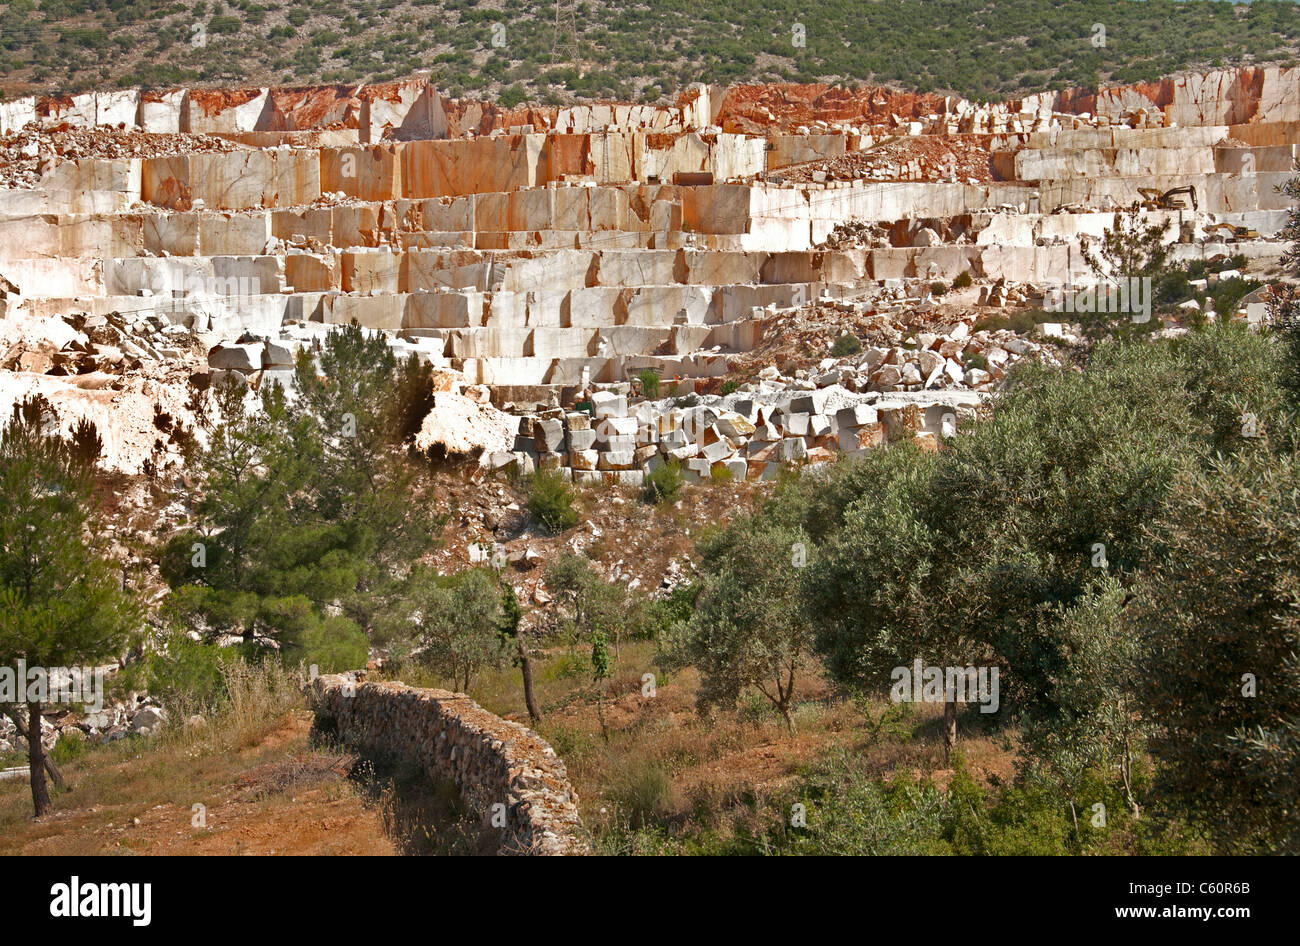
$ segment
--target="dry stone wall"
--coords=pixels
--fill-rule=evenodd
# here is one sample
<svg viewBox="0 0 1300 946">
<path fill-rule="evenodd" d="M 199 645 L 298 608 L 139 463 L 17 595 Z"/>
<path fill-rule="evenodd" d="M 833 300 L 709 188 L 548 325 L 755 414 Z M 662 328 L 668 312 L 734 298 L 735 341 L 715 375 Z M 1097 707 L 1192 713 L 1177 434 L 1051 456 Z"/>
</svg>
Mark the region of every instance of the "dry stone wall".
<svg viewBox="0 0 1300 946">
<path fill-rule="evenodd" d="M 314 678 L 311 689 L 319 728 L 334 730 L 343 744 L 369 754 L 417 762 L 434 779 L 451 779 L 485 831 L 499 834 L 499 854 L 569 855 L 590 853 L 577 806 L 578 796 L 570 783 L 562 760 L 542 738 L 525 726 L 499 718 L 463 695 L 441 690 L 412 688 L 397 682 L 359 683 L 344 675 L 325 675 Z"/>
</svg>

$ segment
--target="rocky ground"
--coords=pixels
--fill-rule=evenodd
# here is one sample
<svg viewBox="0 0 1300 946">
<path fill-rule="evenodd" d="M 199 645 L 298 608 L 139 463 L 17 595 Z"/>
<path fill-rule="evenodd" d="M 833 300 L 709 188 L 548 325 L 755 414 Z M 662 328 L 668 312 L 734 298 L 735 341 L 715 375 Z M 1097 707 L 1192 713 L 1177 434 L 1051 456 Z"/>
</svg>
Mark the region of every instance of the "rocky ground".
<svg viewBox="0 0 1300 946">
<path fill-rule="evenodd" d="M 124 129 L 76 127 L 66 124 L 45 127 L 33 121 L 20 131 L 0 138 L 0 189 L 27 188 L 36 186 L 43 175 L 63 161 L 93 158 L 154 157 L 176 154 L 232 151 L 239 147 L 228 140 L 208 135 L 174 134 L 154 134 Z"/>
<path fill-rule="evenodd" d="M 914 137 L 889 137 L 874 147 L 812 162 L 790 166 L 759 176 L 764 180 L 794 182 L 848 181 L 852 180 L 987 183 L 994 179 L 991 166 L 990 135 L 952 135 L 940 138 L 934 136 Z"/>
</svg>

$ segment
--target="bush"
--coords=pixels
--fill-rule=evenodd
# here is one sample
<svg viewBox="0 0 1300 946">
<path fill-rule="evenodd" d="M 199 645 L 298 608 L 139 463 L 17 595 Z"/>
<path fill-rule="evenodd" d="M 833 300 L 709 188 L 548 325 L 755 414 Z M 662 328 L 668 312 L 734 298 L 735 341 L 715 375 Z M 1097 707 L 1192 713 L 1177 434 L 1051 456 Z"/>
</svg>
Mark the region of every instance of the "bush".
<svg viewBox="0 0 1300 946">
<path fill-rule="evenodd" d="M 694 609 L 694 600 L 699 588 L 695 583 L 686 583 L 674 588 L 663 598 L 652 598 L 646 603 L 642 613 L 641 633 L 647 638 L 656 641 L 669 631 L 675 623 L 689 621 Z"/>
<path fill-rule="evenodd" d="M 225 695 L 222 674 L 222 661 L 230 658 L 219 647 L 194 641 L 182 633 L 173 633 L 166 643 L 166 653 L 151 653 L 147 659 L 145 670 L 146 689 L 168 705 L 179 696 L 202 706 L 214 705 Z"/>
<path fill-rule="evenodd" d="M 969 270 L 965 270 L 954 279 L 952 286 L 954 290 L 962 289 L 970 287 L 973 283 L 973 278 Z"/>
<path fill-rule="evenodd" d="M 523 103 L 527 98 L 527 92 L 520 84 L 514 84 L 503 90 L 498 99 L 499 105 L 504 108 L 513 108 Z"/>
<path fill-rule="evenodd" d="M 862 344 L 856 335 L 850 334 L 845 334 L 836 339 L 831 349 L 831 354 L 836 357 L 843 357 L 859 353 L 862 349 Z"/>
<path fill-rule="evenodd" d="M 395 373 L 392 403 L 393 425 L 391 436 L 400 442 L 406 442 L 418 433 L 426 416 L 432 411 L 434 403 L 433 367 L 420 361 L 415 354 L 411 354 L 407 361 L 399 365 Z"/>
<path fill-rule="evenodd" d="M 553 471 L 541 471 L 533 477 L 529 493 L 528 504 L 529 511 L 548 532 L 555 534 L 573 527 L 577 522 L 577 512 L 572 508 L 573 495 L 572 488 L 561 473 Z"/>
<path fill-rule="evenodd" d="M 241 28 L 241 22 L 238 17 L 228 16 L 214 16 L 209 22 L 207 27 L 209 32 L 215 34 L 235 34 L 239 32 Z"/>
<path fill-rule="evenodd" d="M 929 288 L 932 295 L 938 297 L 943 295 L 948 291 L 948 287 L 944 283 L 935 281 L 931 283 Z"/>
<path fill-rule="evenodd" d="M 660 382 L 659 374 L 652 369 L 647 368 L 637 376 L 641 386 L 641 390 L 644 397 L 651 400 L 659 398 Z"/>
<path fill-rule="evenodd" d="M 1050 314 L 1040 310 L 1023 309 L 1014 311 L 1009 314 L 995 314 L 982 317 L 976 322 L 973 330 L 990 332 L 1009 329 L 1019 334 L 1028 334 L 1034 331 L 1037 324 L 1060 319 L 1061 314 Z"/>
<path fill-rule="evenodd" d="M 621 773 L 612 791 L 613 802 L 634 827 L 641 828 L 659 821 L 668 811 L 673 801 L 673 788 L 671 778 L 661 767 L 649 762 L 639 762 Z"/>
<path fill-rule="evenodd" d="M 322 674 L 364 668 L 367 662 L 369 646 L 367 637 L 358 625 L 342 615 L 311 621 L 285 648 L 285 655 L 288 660 L 310 666 L 315 665 Z"/>
<path fill-rule="evenodd" d="M 739 389 L 740 383 L 733 379 L 725 380 L 720 387 L 720 393 L 723 397 L 733 393 Z"/>
<path fill-rule="evenodd" d="M 64 734 L 59 737 L 49 754 L 50 758 L 58 765 L 65 765 L 83 756 L 87 752 L 89 745 L 86 739 L 73 737 Z"/>
<path fill-rule="evenodd" d="M 652 503 L 674 502 L 679 496 L 685 480 L 680 463 L 674 459 L 657 468 L 645 477 L 643 488 L 645 501 Z"/>
</svg>

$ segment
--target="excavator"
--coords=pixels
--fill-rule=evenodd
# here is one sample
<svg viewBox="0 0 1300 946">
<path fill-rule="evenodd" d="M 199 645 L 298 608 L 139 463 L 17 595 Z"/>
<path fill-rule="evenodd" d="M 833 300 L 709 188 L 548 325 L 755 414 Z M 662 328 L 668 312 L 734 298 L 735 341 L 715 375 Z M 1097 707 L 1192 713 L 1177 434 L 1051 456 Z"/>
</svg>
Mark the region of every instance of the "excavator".
<svg viewBox="0 0 1300 946">
<path fill-rule="evenodd" d="M 1259 239 L 1259 232 L 1253 228 L 1242 226 L 1236 226 L 1226 223 L 1219 223 L 1204 227 L 1207 233 L 1215 231 L 1226 231 L 1225 235 L 1229 240 L 1252 239 Z"/>
<path fill-rule="evenodd" d="M 1173 188 L 1163 192 L 1152 188 L 1138 188 L 1141 199 L 1134 202 L 1134 209 L 1157 210 L 1184 210 L 1188 208 L 1180 202 L 1173 199 L 1185 195 L 1190 198 L 1191 209 L 1196 210 L 1198 206 L 1195 188 L 1190 185 Z"/>
</svg>

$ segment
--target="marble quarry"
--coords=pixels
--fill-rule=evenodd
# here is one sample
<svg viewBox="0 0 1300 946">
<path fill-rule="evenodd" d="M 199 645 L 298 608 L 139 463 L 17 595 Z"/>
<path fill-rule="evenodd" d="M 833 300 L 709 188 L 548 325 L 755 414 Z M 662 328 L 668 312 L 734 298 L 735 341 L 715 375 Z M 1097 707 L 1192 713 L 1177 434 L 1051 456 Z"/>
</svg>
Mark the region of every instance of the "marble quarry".
<svg viewBox="0 0 1300 946">
<path fill-rule="evenodd" d="M 983 370 L 964 371 L 957 356 L 970 325 L 933 339 L 919 354 L 873 349 L 812 379 L 758 378 L 728 398 L 683 407 L 681 399 L 724 376 L 782 314 L 816 305 L 884 315 L 927 300 L 931 284 L 969 273 L 987 306 L 1005 305 L 1010 288 L 1086 285 L 1095 279 L 1081 250 L 1147 191 L 1193 188 L 1195 199 L 1143 211 L 1162 225 L 1178 259 L 1241 254 L 1253 261 L 1280 258 L 1288 202 L 1278 189 L 1293 172 L 1300 132 L 1300 69 L 1266 68 L 1180 76 L 1153 85 L 1048 93 L 990 107 L 956 99 L 898 99 L 851 114 L 813 106 L 791 116 L 762 104 L 762 87 L 695 87 L 670 106 L 617 103 L 509 109 L 445 96 L 423 79 L 375 87 L 107 92 L 0 103 L 0 135 L 79 128 L 140 141 L 124 155 L 41 153 L 35 184 L 0 188 L 0 316 L 153 319 L 160 330 L 179 325 L 205 343 L 213 371 L 238 371 L 254 384 L 287 378 L 292 356 L 333 325 L 357 323 L 460 379 L 510 416 L 505 433 L 481 444 L 485 465 L 567 469 L 574 478 L 635 482 L 664 462 L 678 461 L 690 476 L 772 477 L 778 465 L 866 449 L 906 432 L 939 435 L 945 415 L 971 409 L 995 387 L 1016 345 L 986 344 L 1007 356 Z M 853 162 L 887 147 L 910 149 L 908 161 L 870 168 Z M 925 155 L 957 146 L 976 156 L 979 174 Z M 662 378 L 665 399 L 636 399 L 647 370 Z M 878 239 L 839 240 L 847 226 L 873 231 Z M 168 146 L 180 138 L 215 142 L 210 148 Z"/>
</svg>

